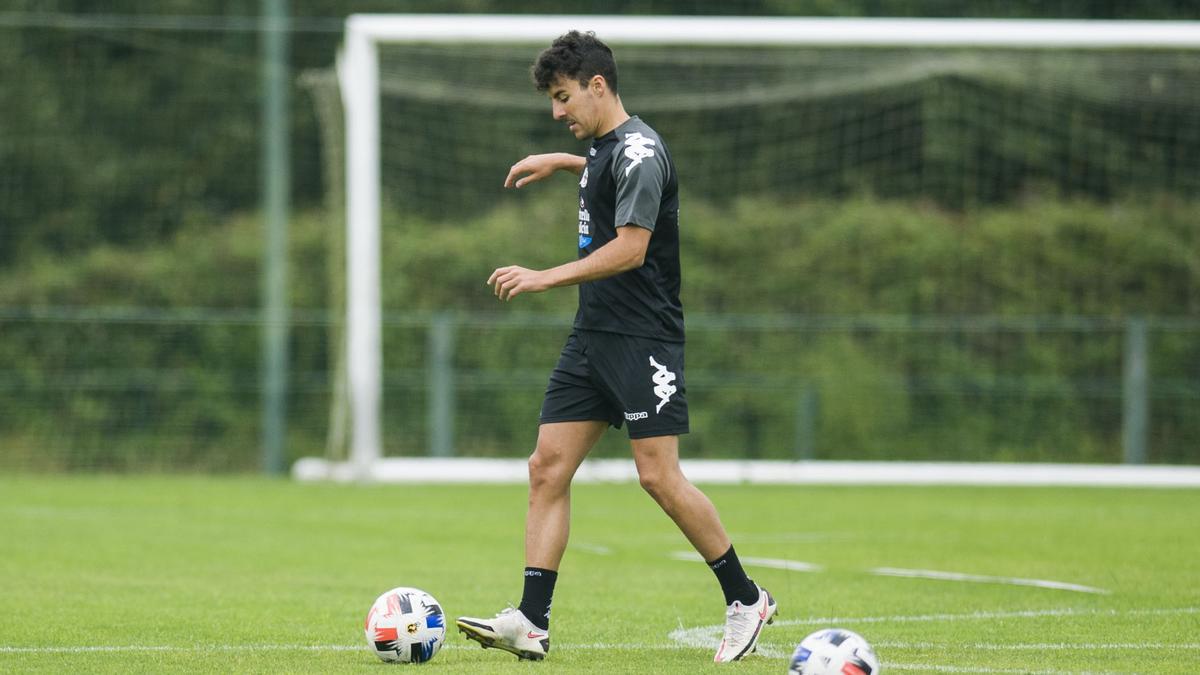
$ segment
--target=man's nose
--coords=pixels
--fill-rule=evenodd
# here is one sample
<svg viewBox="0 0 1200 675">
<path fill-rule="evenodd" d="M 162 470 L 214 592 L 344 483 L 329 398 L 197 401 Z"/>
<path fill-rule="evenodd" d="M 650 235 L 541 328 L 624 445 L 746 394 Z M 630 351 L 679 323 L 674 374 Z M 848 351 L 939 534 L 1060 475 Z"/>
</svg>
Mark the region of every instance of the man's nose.
<svg viewBox="0 0 1200 675">
<path fill-rule="evenodd" d="M 566 115 L 564 107 L 560 103 L 556 102 L 552 104 L 552 115 L 553 119 L 558 120 L 562 120 Z"/>
</svg>

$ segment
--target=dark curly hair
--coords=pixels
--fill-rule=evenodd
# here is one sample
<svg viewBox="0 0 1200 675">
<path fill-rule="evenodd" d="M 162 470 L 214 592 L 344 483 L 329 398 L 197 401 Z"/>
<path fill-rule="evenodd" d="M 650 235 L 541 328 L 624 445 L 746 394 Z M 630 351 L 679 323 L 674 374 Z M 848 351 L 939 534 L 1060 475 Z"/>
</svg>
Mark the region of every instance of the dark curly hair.
<svg viewBox="0 0 1200 675">
<path fill-rule="evenodd" d="M 616 94 L 618 90 L 617 67 L 611 49 L 596 37 L 592 31 L 581 33 L 575 29 L 555 39 L 551 46 L 541 52 L 532 67 L 531 73 L 538 92 L 546 92 L 559 76 L 575 80 L 585 86 L 595 74 L 603 76 L 609 87 Z"/>
</svg>

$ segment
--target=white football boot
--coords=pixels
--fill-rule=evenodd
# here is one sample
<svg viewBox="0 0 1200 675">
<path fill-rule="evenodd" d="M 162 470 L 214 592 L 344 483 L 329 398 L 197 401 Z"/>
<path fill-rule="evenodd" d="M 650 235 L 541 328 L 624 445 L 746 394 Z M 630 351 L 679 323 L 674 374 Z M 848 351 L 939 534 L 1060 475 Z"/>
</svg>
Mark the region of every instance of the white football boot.
<svg viewBox="0 0 1200 675">
<path fill-rule="evenodd" d="M 765 589 L 756 585 L 759 591 L 758 601 L 751 605 L 744 605 L 738 600 L 727 607 L 724 635 L 721 643 L 714 657 L 714 661 L 719 663 L 737 661 L 755 650 L 763 626 L 773 622 L 777 607 L 775 600 Z"/>
<path fill-rule="evenodd" d="M 517 655 L 519 659 L 538 661 L 544 659 L 550 648 L 548 631 L 540 629 L 533 624 L 517 608 L 509 607 L 491 619 L 461 617 L 457 619 L 456 624 L 460 631 L 469 639 L 479 642 L 483 648 L 492 647 L 502 649 Z"/>
</svg>

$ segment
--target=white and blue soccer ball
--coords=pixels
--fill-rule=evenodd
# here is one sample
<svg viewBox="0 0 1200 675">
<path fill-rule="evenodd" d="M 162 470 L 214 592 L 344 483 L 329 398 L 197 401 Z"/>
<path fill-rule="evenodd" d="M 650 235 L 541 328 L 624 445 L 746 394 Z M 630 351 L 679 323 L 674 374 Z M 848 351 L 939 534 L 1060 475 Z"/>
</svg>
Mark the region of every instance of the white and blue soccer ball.
<svg viewBox="0 0 1200 675">
<path fill-rule="evenodd" d="M 407 587 L 399 587 L 388 591 L 375 600 L 368 613 L 365 624 L 365 634 L 368 645 L 379 658 L 387 662 L 412 663 L 423 663 L 433 659 L 446 639 L 445 616 L 440 604 L 429 594 L 419 589 Z"/>
<path fill-rule="evenodd" d="M 881 671 L 879 660 L 870 645 L 858 634 L 848 630 L 836 628 L 829 628 L 812 633 L 800 642 L 792 656 L 789 673 L 797 675 L 878 675 Z"/>
</svg>

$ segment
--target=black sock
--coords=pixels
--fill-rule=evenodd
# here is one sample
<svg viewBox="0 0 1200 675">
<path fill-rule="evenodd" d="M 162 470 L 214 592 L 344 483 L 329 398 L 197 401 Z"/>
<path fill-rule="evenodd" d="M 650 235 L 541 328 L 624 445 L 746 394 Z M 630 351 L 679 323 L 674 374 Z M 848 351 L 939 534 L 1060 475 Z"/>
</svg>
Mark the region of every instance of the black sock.
<svg viewBox="0 0 1200 675">
<path fill-rule="evenodd" d="M 740 602 L 744 605 L 751 605 L 759 600 L 759 592 L 757 586 L 748 578 L 741 565 L 732 545 L 720 558 L 707 563 L 713 571 L 719 582 L 725 597 L 726 606 L 732 604 L 735 600 Z"/>
<path fill-rule="evenodd" d="M 526 567 L 524 574 L 524 589 L 522 599 L 518 608 L 530 622 L 542 630 L 548 630 L 552 597 L 557 577 L 556 571 L 533 567 Z"/>
</svg>

